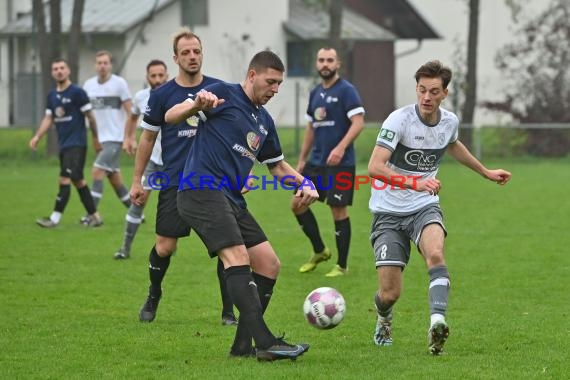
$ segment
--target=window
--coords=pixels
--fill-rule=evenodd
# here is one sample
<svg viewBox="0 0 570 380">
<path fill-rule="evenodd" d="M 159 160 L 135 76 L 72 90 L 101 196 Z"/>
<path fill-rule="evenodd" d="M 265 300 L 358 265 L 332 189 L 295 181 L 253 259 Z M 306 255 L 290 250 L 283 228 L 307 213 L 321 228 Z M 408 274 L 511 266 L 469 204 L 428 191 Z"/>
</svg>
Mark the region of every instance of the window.
<svg viewBox="0 0 570 380">
<path fill-rule="evenodd" d="M 290 77 L 310 77 L 314 75 L 315 58 L 316 52 L 314 44 L 309 41 L 291 41 L 287 43 L 287 75 Z"/>
<path fill-rule="evenodd" d="M 192 28 L 196 26 L 208 26 L 208 0 L 180 0 L 181 8 L 181 25 L 186 25 Z"/>
</svg>

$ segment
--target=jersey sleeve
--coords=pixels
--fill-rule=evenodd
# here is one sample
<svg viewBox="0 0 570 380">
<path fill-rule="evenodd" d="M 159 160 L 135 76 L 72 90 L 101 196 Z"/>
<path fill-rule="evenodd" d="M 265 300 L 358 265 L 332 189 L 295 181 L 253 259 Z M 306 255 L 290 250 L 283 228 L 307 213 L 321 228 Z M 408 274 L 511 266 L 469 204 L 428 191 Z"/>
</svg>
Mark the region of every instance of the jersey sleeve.
<svg viewBox="0 0 570 380">
<path fill-rule="evenodd" d="M 388 116 L 382 125 L 376 141 L 376 145 L 385 147 L 391 151 L 394 151 L 397 145 L 401 138 L 402 134 L 402 126 L 403 124 L 399 117 L 399 113 L 395 112 Z"/>
<path fill-rule="evenodd" d="M 362 101 L 358 92 L 354 86 L 348 86 L 346 91 L 346 96 L 344 100 L 345 104 L 346 117 L 350 119 L 353 115 L 364 114 L 365 112 Z"/>
<path fill-rule="evenodd" d="M 267 114 L 268 135 L 257 157 L 258 161 L 263 164 L 268 164 L 277 162 L 282 161 L 284 157 L 275 125 L 271 117 Z"/>
<path fill-rule="evenodd" d="M 124 78 L 120 78 L 120 94 L 121 102 L 124 102 L 132 98 L 129 90 L 128 85 L 125 79 Z"/>
<path fill-rule="evenodd" d="M 82 113 L 89 111 L 93 108 L 89 98 L 85 90 L 83 89 L 78 87 L 77 96 L 77 100 L 79 108 Z"/>
<path fill-rule="evenodd" d="M 138 91 L 135 95 L 132 103 L 131 110 L 131 114 L 137 116 L 139 116 L 142 112 L 140 105 L 143 95 L 144 97 L 143 91 Z"/>
<path fill-rule="evenodd" d="M 459 120 L 456 115 L 453 115 L 453 118 L 454 130 L 450 138 L 449 143 L 450 144 L 457 142 L 457 141 L 459 137 Z"/>
<path fill-rule="evenodd" d="M 141 128 L 149 130 L 153 132 L 159 132 L 164 121 L 165 110 L 158 92 L 153 90 L 150 93 L 146 109 L 145 108 L 143 120 L 141 123 Z"/>
</svg>

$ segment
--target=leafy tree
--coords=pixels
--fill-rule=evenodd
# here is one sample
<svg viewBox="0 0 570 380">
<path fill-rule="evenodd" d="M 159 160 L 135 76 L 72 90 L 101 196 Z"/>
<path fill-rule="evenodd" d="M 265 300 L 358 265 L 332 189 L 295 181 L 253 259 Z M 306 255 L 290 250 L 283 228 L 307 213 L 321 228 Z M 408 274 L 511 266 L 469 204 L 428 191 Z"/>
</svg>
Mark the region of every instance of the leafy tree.
<svg viewBox="0 0 570 380">
<path fill-rule="evenodd" d="M 570 123 L 570 117 L 570 49 L 570 2 L 566 0 L 551 0 L 546 9 L 532 18 L 521 22 L 516 34 L 519 38 L 514 42 L 506 45 L 496 56 L 496 65 L 502 73 L 506 86 L 504 100 L 497 102 L 484 102 L 485 107 L 510 114 L 514 119 L 522 123 Z M 529 129 L 525 151 L 530 154 L 545 156 L 564 156 L 570 151 L 570 139 L 567 131 L 556 129 L 537 129 Z"/>
</svg>

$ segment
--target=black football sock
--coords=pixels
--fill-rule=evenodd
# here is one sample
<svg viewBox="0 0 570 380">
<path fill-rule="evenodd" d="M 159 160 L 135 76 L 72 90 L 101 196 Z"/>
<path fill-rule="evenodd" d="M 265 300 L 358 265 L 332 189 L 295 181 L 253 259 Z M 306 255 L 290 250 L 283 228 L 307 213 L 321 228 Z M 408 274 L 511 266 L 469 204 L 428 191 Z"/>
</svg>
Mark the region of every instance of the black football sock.
<svg viewBox="0 0 570 380">
<path fill-rule="evenodd" d="M 224 315 L 229 314 L 233 314 L 233 304 L 229 295 L 227 288 L 224 272 L 224 266 L 222 261 L 218 257 L 217 270 L 217 274 L 219 282 L 221 296 L 222 304 L 222 314 Z"/>
<path fill-rule="evenodd" d="M 257 286 L 258 294 L 263 314 L 267 308 L 273 292 L 273 288 L 276 282 L 276 280 L 261 275 L 254 272 L 253 271 L 252 276 Z M 232 352 L 237 353 L 250 353 L 252 346 L 252 337 L 243 323 L 239 323 L 237 329 L 233 345 L 232 346 Z"/>
<path fill-rule="evenodd" d="M 253 338 L 257 347 L 261 349 L 265 349 L 271 346 L 275 343 L 276 339 L 267 326 L 263 318 L 261 303 L 259 299 L 257 286 L 251 274 L 249 265 L 231 267 L 226 269 L 225 273 L 228 290 L 234 304 L 240 313 L 240 318 L 238 326 L 242 325 L 247 328 Z"/>
<path fill-rule="evenodd" d="M 335 234 L 336 242 L 338 253 L 338 259 L 337 264 L 342 268 L 347 268 L 347 263 L 348 259 L 350 242 L 351 238 L 351 227 L 350 218 L 335 221 Z"/>
<path fill-rule="evenodd" d="M 149 256 L 149 275 L 151 284 L 149 290 L 150 295 L 156 297 L 160 297 L 162 293 L 161 285 L 164 277 L 169 266 L 170 262 L 170 255 L 166 257 L 160 257 L 157 253 L 155 246 L 153 246 Z"/>
<path fill-rule="evenodd" d="M 310 208 L 302 214 L 295 216 L 304 233 L 310 240 L 313 247 L 313 251 L 316 253 L 320 253 L 324 250 L 325 246 L 320 234 L 318 224 L 315 217 Z"/>
<path fill-rule="evenodd" d="M 77 191 L 80 197 L 82 203 L 88 215 L 91 215 L 95 213 L 96 209 L 94 201 L 88 186 L 86 185 L 80 188 L 77 188 Z"/>
<path fill-rule="evenodd" d="M 55 202 L 54 211 L 61 213 L 63 213 L 68 202 L 70 198 L 70 194 L 71 190 L 70 189 L 71 185 L 67 184 L 68 185 L 60 184 L 59 187 L 59 191 Z"/>
</svg>

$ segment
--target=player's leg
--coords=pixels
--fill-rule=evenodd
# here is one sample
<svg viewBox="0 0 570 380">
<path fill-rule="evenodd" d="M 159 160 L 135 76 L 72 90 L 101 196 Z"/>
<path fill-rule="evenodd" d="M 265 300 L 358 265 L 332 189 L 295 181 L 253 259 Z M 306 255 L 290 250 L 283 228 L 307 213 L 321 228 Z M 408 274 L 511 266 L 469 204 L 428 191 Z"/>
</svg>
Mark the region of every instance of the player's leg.
<svg viewBox="0 0 570 380">
<path fill-rule="evenodd" d="M 229 295 L 225 278 L 225 272 L 223 263 L 218 257 L 217 262 L 217 273 L 218 281 L 220 289 L 220 293 L 222 302 L 222 314 L 221 312 L 222 325 L 233 326 L 237 325 L 238 323 L 237 319 L 234 313 L 233 304 Z"/>
<path fill-rule="evenodd" d="M 257 290 L 260 301 L 263 315 L 267 309 L 273 293 L 273 289 L 276 283 L 278 273 L 280 265 L 279 261 L 272 248 L 267 241 L 254 247 L 248 249 L 252 270 L 252 276 L 257 286 Z M 246 356 L 254 354 L 252 343 L 252 335 L 247 329 L 244 324 L 238 326 L 232 347 L 230 353 L 231 356 Z"/>
<path fill-rule="evenodd" d="M 114 254 L 114 258 L 118 260 L 127 259 L 130 257 L 131 246 L 142 220 L 143 213 L 145 205 L 139 205 L 131 204 L 128 209 L 127 213 L 125 217 L 125 222 L 123 242 L 120 249 Z M 151 191 L 145 191 L 147 199 Z"/>
<path fill-rule="evenodd" d="M 354 188 L 353 186 L 355 169 L 354 165 L 353 166 L 337 167 L 327 168 L 327 177 L 332 179 L 332 186 L 327 192 L 327 203 L 331 210 L 335 228 L 335 237 L 338 256 L 336 265 L 325 275 L 328 277 L 337 277 L 346 274 L 348 269 L 348 260 L 351 237 L 351 224 L 348 211 L 348 206 L 352 205 Z M 341 177 L 343 182 L 338 182 Z"/>
<path fill-rule="evenodd" d="M 291 202 L 291 209 L 299 225 L 304 233 L 310 241 L 312 246 L 313 252 L 309 261 L 302 265 L 299 270 L 302 273 L 313 271 L 317 266 L 321 262 L 329 260 L 331 256 L 331 252 L 325 245 L 322 239 L 317 221 L 310 207 L 301 204 L 301 200 L 294 195 Z M 319 192 L 319 201 L 323 202 L 326 198 L 326 192 L 330 185 L 330 179 L 321 175 L 322 170 L 307 164 L 302 174 L 313 182 Z"/>
<path fill-rule="evenodd" d="M 150 251 L 149 260 L 149 272 L 150 284 L 147 299 L 140 312 L 139 317 L 142 322 L 151 322 L 155 319 L 157 310 L 162 294 L 162 283 L 169 267 L 172 254 L 176 251 L 178 238 L 189 236 L 190 232 L 190 227 L 179 215 L 177 209 L 177 187 L 172 186 L 164 189 L 159 192 L 156 218 L 156 242 Z"/>
<path fill-rule="evenodd" d="M 53 210 L 50 216 L 37 219 L 36 222 L 39 226 L 46 228 L 52 228 L 58 225 L 67 204 L 70 198 L 70 193 L 71 181 L 70 177 L 72 160 L 70 150 L 72 149 L 63 149 L 60 153 L 59 157 L 60 165 L 60 174 L 58 182 L 59 186 L 58 194 L 57 194 Z"/>
<path fill-rule="evenodd" d="M 102 225 L 103 221 L 96 209 L 94 201 L 84 176 L 84 170 L 87 148 L 85 147 L 76 147 L 71 148 L 72 152 L 70 167 L 70 178 L 79 195 L 81 203 L 82 203 L 87 213 L 85 221 L 85 226 L 97 227 Z"/>
<path fill-rule="evenodd" d="M 410 239 L 400 227 L 404 218 L 387 215 L 375 215 L 373 219 L 371 236 L 370 238 L 373 248 L 378 281 L 378 290 L 374 297 L 374 301 L 377 312 L 377 317 L 373 340 L 376 345 L 384 346 L 393 344 L 392 332 L 393 307 L 400 297 L 402 285 L 402 272 L 409 260 L 410 250 Z"/>
<path fill-rule="evenodd" d="M 124 206 L 128 208 L 131 205 L 129 192 L 127 188 L 124 184 L 123 178 L 120 170 L 116 169 L 116 170 L 108 175 L 108 178 L 117 196 Z"/>
<path fill-rule="evenodd" d="M 199 190 L 195 191 L 185 191 L 178 193 L 178 209 L 180 214 L 198 234 L 206 246 L 211 257 L 218 255 L 224 264 L 227 286 L 232 300 L 240 313 L 240 322 L 238 328 L 243 326 L 251 333 L 257 347 L 256 357 L 261 360 L 293 359 L 303 354 L 309 346 L 301 345 L 291 345 L 273 335 L 265 323 L 261 304 L 256 283 L 252 275 L 249 256 L 237 221 L 240 213 L 244 211 L 232 203 L 220 191 Z"/>
<path fill-rule="evenodd" d="M 432 354 L 437 355 L 443 351 L 443 347 L 449 335 L 449 328 L 445 318 L 448 302 L 450 286 L 450 278 L 444 255 L 444 243 L 446 232 L 443 223 L 443 218 L 441 210 L 438 206 L 429 206 L 419 212 L 414 221 L 414 231 L 421 231 L 416 234 L 415 240 L 428 268 L 428 274 L 430 279 L 429 286 L 430 327 L 428 331 L 428 349 Z"/>
<path fill-rule="evenodd" d="M 101 201 L 103 194 L 103 182 L 108 172 L 112 172 L 112 166 L 108 163 L 110 162 L 110 158 L 113 154 L 113 147 L 112 143 L 108 142 L 102 142 L 102 150 L 98 152 L 92 167 L 92 178 L 91 195 L 92 195 L 95 207 L 98 208 L 99 202 Z"/>
<path fill-rule="evenodd" d="M 145 204 L 139 206 L 134 204 L 131 204 L 128 209 L 125 219 L 125 224 L 123 238 L 123 242 L 120 249 L 114 254 L 114 259 L 126 259 L 130 257 L 131 246 L 139 227 L 143 220 L 143 213 L 145 206 Z M 153 189 L 145 180 L 145 178 L 149 178 L 154 172 L 162 170 L 162 166 L 156 164 L 150 160 L 145 169 L 141 183 L 145 192 L 145 199 L 147 199 Z"/>
<path fill-rule="evenodd" d="M 107 160 L 106 165 L 110 168 L 108 178 L 117 196 L 127 209 L 130 205 L 130 197 L 129 192 L 124 183 L 122 175 L 120 169 L 120 160 L 122 149 L 122 142 L 109 142 L 109 155 L 107 156 Z"/>
</svg>

